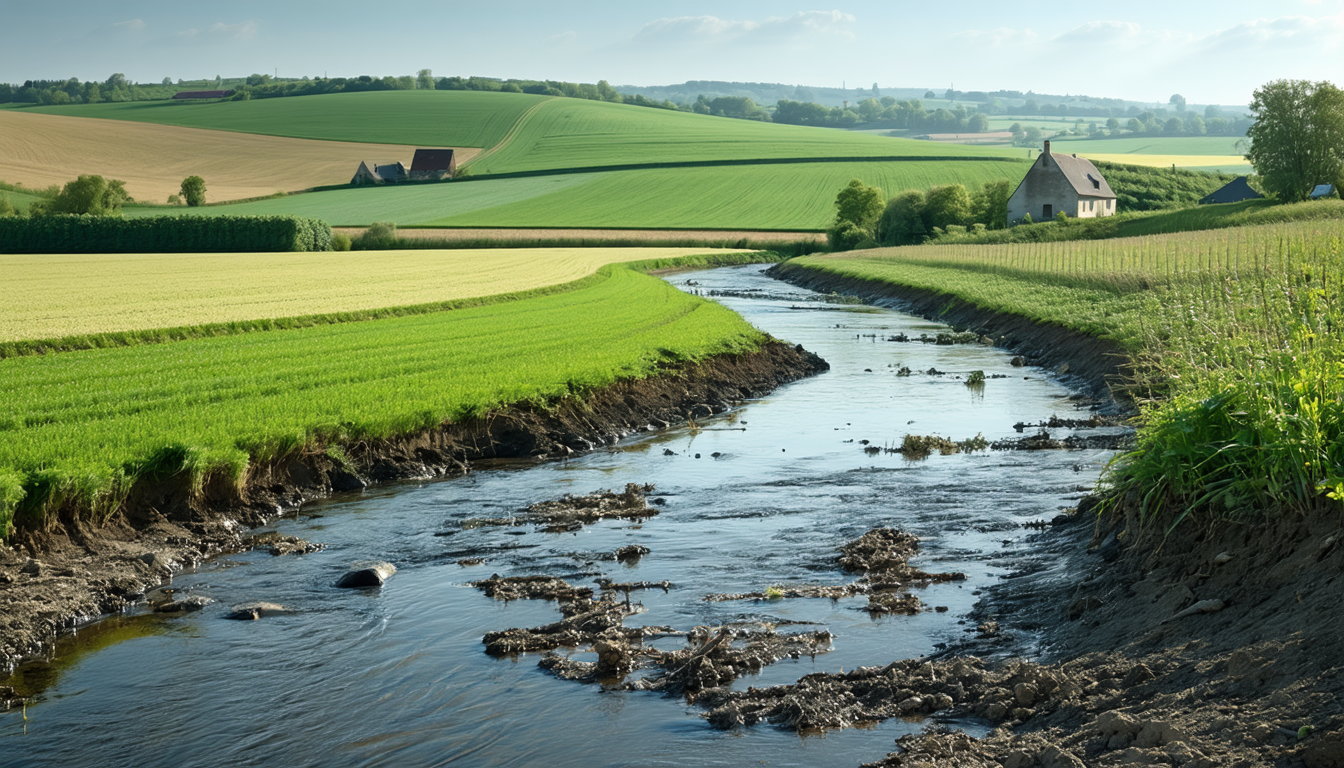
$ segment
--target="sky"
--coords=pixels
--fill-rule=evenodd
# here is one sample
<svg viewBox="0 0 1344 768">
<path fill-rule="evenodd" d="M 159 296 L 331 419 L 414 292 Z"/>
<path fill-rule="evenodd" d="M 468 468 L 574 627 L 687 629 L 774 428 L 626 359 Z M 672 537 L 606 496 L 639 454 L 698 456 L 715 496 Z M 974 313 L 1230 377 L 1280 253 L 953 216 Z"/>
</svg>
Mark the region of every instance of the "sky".
<svg viewBox="0 0 1344 768">
<path fill-rule="evenodd" d="M 3 1 L 4 41 L 0 48 L 0 81 L 18 84 L 28 79 L 104 80 L 115 71 L 141 82 L 267 73 L 288 76 L 402 75 L 428 68 L 437 76 L 468 75 L 658 86 L 694 80 L 765 82 L 830 87 L 909 87 L 989 91 L 1002 89 L 1166 102 L 1176 92 L 1193 104 L 1247 104 L 1255 87 L 1279 78 L 1329 80 L 1344 87 L 1344 0 L 1181 0 L 1032 4 L 1017 2 L 907 2 L 900 0 L 789 4 L 764 0 L 733 2 L 480 2 L 243 0 L 229 2 L 64 0 L 32 2 Z"/>
</svg>

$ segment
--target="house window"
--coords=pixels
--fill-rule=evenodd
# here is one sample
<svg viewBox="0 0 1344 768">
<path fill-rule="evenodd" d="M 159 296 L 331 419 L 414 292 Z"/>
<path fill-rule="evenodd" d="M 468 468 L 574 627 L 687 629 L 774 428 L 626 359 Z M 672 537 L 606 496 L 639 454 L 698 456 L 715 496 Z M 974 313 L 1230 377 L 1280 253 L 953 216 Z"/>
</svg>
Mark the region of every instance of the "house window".
<svg viewBox="0 0 1344 768">
<path fill-rule="evenodd" d="M 1042 211 L 1042 220 L 1049 220 L 1053 218 L 1053 208 L 1052 204 L 1044 204 Z"/>
</svg>

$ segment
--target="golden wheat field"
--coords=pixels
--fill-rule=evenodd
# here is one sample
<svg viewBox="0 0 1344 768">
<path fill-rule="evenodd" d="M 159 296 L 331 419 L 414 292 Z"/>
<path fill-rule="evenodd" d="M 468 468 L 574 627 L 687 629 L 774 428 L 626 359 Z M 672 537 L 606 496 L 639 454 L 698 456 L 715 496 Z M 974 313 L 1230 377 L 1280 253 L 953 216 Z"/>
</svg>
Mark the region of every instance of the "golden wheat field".
<svg viewBox="0 0 1344 768">
<path fill-rule="evenodd" d="M 583 278 L 609 263 L 675 257 L 713 252 L 704 248 L 558 248 L 550 249 L 419 250 L 301 253 L 0 255 L 8 299 L 0 305 L 0 341 L 16 341 L 308 315 L 427 304 L 530 290 Z"/>
<path fill-rule="evenodd" d="M 206 180 L 208 202 L 242 199 L 327 185 L 348 183 L 361 160 L 384 162 L 401 161 L 409 167 L 416 146 L 297 139 L 124 121 L 28 113 L 8 109 L 0 112 L 0 180 L 36 188 L 65 183 L 87 173 L 125 181 L 128 193 L 139 202 L 165 203 L 169 195 L 177 193 L 183 178 L 197 174 Z M 456 147 L 459 164 L 475 156 L 480 149 Z"/>
</svg>

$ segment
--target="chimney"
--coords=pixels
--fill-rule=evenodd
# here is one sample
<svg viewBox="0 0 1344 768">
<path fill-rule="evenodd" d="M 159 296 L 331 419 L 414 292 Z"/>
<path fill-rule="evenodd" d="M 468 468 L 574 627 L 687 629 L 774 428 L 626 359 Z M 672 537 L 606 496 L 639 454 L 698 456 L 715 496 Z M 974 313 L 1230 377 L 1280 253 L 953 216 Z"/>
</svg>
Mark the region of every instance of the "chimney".
<svg viewBox="0 0 1344 768">
<path fill-rule="evenodd" d="M 1044 144 L 1043 154 L 1049 154 L 1051 150 L 1050 149 L 1050 141 L 1045 139 Z"/>
</svg>

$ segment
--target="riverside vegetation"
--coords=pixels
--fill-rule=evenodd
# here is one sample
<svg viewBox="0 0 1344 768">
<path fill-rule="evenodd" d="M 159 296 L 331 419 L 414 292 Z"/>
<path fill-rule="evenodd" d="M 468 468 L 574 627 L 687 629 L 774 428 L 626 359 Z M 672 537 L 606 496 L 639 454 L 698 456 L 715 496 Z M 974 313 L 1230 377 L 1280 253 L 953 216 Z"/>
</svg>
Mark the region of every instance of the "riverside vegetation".
<svg viewBox="0 0 1344 768">
<path fill-rule="evenodd" d="M 904 247 L 795 259 L 785 267 L 904 286 L 1116 341 L 1132 356 L 1134 379 L 1125 388 L 1140 407 L 1142 424 L 1136 449 L 1116 460 L 1105 490 L 1112 502 L 1123 501 L 1145 523 L 1166 531 L 1186 518 L 1249 519 L 1286 510 L 1309 510 L 1344 500 L 1344 343 L 1337 331 L 1344 322 L 1344 221 L 1337 219 L 1102 241 Z"/>
<path fill-rule="evenodd" d="M 641 270 L 762 260 L 762 254 L 726 254 L 608 265 L 557 292 L 544 288 L 501 296 L 481 306 L 331 324 L 247 334 L 251 328 L 186 327 L 172 342 L 0 359 L 0 431 L 0 527 L 39 530 L 54 524 L 61 510 L 97 522 L 116 511 L 137 478 L 185 475 L 197 490 L 213 476 L 241 485 L 251 465 L 306 449 L 338 448 L 348 442 L 404 435 L 479 416 L 505 404 L 544 404 L 711 356 L 753 351 L 767 339 L 729 310 L 676 289 Z M 210 306 L 187 305 L 179 315 L 211 320 Z M 177 373 L 170 381 L 161 374 L 170 364 Z M 352 319 L 377 318 L 379 313 L 355 314 Z"/>
</svg>

